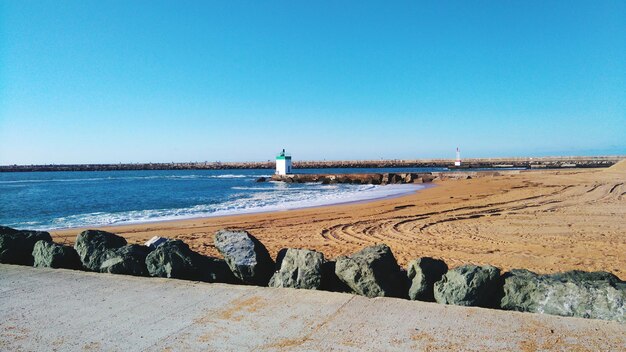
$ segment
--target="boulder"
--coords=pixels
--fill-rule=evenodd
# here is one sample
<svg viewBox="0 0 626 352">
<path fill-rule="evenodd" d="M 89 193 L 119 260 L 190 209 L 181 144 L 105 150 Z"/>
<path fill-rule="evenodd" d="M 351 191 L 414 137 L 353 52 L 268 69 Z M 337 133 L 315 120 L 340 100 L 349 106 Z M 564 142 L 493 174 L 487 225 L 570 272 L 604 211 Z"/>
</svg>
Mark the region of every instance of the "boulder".
<svg viewBox="0 0 626 352">
<path fill-rule="evenodd" d="M 225 260 L 201 255 L 197 253 L 196 261 L 197 259 L 198 275 L 199 275 L 198 280 L 213 283 L 220 283 L 239 284 L 242 282 L 234 276 Z"/>
<path fill-rule="evenodd" d="M 180 240 L 168 240 L 162 244 L 146 256 L 146 264 L 148 272 L 151 276 L 160 277 L 181 279 L 190 280 L 200 280 L 201 276 L 200 271 L 198 254 L 190 249 L 189 246 Z"/>
<path fill-rule="evenodd" d="M 35 243 L 32 254 L 34 261 L 34 266 L 37 267 L 63 268 L 68 269 L 82 269 L 82 264 L 76 251 L 73 247 L 54 243 L 43 240 L 40 240 Z"/>
<path fill-rule="evenodd" d="M 279 252 L 279 259 L 277 262 L 278 271 L 274 273 L 269 282 L 269 287 L 282 287 L 317 290 L 321 288 L 322 274 L 322 267 L 324 262 L 324 258 L 323 254 L 318 252 L 304 249 L 284 249 Z"/>
<path fill-rule="evenodd" d="M 253 285 L 266 286 L 274 272 L 274 263 L 266 248 L 253 236 L 245 231 L 221 229 L 215 233 L 215 246 L 224 258 L 226 262 L 235 276 L 244 283 Z"/>
<path fill-rule="evenodd" d="M 146 246 L 134 244 L 108 250 L 102 255 L 102 262 L 100 266 L 100 272 L 107 273 L 140 276 L 148 276 L 148 271 L 146 265 L 146 258 L 152 249 Z"/>
<path fill-rule="evenodd" d="M 258 183 L 265 182 L 267 181 L 267 178 L 265 177 L 260 177 L 256 179 L 257 184 Z"/>
<path fill-rule="evenodd" d="M 8 227 L 0 226 L 0 263 L 24 265 L 33 265 L 34 259 L 32 254 L 36 242 L 41 241 L 52 242 L 52 238 L 48 232 L 24 230 L 18 230 Z"/>
<path fill-rule="evenodd" d="M 74 246 L 79 256 L 84 267 L 85 268 L 92 271 L 100 271 L 101 264 L 105 260 L 104 255 L 108 250 L 122 247 L 127 244 L 126 240 L 122 237 L 116 235 L 105 231 L 95 230 L 87 230 L 82 232 L 78 235 Z"/>
<path fill-rule="evenodd" d="M 626 323 L 626 284 L 610 273 L 602 272 L 585 272 L 577 271 L 548 275 L 539 275 L 526 270 L 514 270 L 504 275 L 503 295 L 500 303 L 501 309 L 566 316 L 610 320 Z"/>
<path fill-rule="evenodd" d="M 500 272 L 498 268 L 489 265 L 485 266 L 465 265 L 449 271 L 434 285 L 434 297 L 437 302 L 443 304 L 449 304 L 465 306 L 473 306 L 490 307 L 497 306 L 496 294 L 501 287 Z"/>
<path fill-rule="evenodd" d="M 410 300 L 416 300 L 434 302 L 434 284 L 441 279 L 444 274 L 448 271 L 448 267 L 444 261 L 427 257 L 422 257 L 409 263 L 407 270 L 407 274 L 410 281 L 409 296 Z"/>
<path fill-rule="evenodd" d="M 322 290 L 334 292 L 354 293 L 354 291 L 345 283 L 339 279 L 335 272 L 336 268 L 336 261 L 325 261 L 322 265 L 322 278 L 320 288 Z"/>
<path fill-rule="evenodd" d="M 355 293 L 368 297 L 398 297 L 403 298 L 407 297 L 406 275 L 403 274 L 390 249 L 387 245 L 381 244 L 365 248 L 350 256 L 344 256 L 337 258 L 335 270 L 337 277 L 351 288 Z"/>
<path fill-rule="evenodd" d="M 380 185 L 382 181 L 382 175 L 380 174 L 373 174 L 369 182 L 371 184 L 376 185 Z"/>
<path fill-rule="evenodd" d="M 210 282 L 236 283 L 237 282 L 224 260 L 204 256 L 191 250 L 187 244 L 180 240 L 168 240 L 146 256 L 145 263 L 150 276 Z"/>
</svg>

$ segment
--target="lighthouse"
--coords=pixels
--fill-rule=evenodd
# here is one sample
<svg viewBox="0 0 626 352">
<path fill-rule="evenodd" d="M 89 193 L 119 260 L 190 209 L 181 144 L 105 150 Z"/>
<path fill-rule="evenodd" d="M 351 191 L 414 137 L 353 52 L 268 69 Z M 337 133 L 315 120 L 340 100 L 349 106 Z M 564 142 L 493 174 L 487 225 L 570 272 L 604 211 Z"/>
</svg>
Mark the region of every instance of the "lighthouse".
<svg viewBox="0 0 626 352">
<path fill-rule="evenodd" d="M 454 166 L 461 166 L 461 164 L 460 151 L 458 147 L 457 146 L 456 153 L 456 158 L 454 164 Z"/>
<path fill-rule="evenodd" d="M 280 154 L 276 156 L 276 170 L 275 174 L 280 175 L 285 175 L 290 174 L 292 170 L 291 161 L 291 156 L 286 154 L 285 150 L 284 148 Z"/>
</svg>

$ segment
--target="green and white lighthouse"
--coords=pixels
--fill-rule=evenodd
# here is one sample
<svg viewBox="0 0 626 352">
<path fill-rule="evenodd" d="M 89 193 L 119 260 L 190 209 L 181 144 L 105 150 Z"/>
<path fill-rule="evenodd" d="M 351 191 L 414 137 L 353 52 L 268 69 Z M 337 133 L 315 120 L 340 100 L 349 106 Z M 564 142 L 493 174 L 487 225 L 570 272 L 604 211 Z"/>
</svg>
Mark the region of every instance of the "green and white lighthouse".
<svg viewBox="0 0 626 352">
<path fill-rule="evenodd" d="M 276 156 L 276 172 L 274 172 L 278 175 L 286 175 L 292 173 L 291 156 L 286 154 L 285 149 L 283 149 L 281 153 Z"/>
</svg>

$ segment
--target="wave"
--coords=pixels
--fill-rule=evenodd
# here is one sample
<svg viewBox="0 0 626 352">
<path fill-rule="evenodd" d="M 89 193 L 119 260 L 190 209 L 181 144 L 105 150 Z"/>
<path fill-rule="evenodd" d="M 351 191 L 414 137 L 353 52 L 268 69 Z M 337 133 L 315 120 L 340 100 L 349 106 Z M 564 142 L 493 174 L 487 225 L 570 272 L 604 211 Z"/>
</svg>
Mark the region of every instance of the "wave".
<svg viewBox="0 0 626 352">
<path fill-rule="evenodd" d="M 46 229 L 73 228 L 77 227 L 117 225 L 218 216 L 286 210 L 363 201 L 403 195 L 411 193 L 425 187 L 421 185 L 390 185 L 386 186 L 364 185 L 330 185 L 312 184 L 312 187 L 294 188 L 287 187 L 283 188 L 241 187 L 243 192 L 233 194 L 226 201 L 212 204 L 199 204 L 187 207 L 178 208 L 137 210 L 117 212 L 94 212 L 58 217 L 48 221 L 22 223 L 6 225 L 21 228 Z M 268 192 L 244 192 L 252 188 L 257 188 Z"/>
</svg>

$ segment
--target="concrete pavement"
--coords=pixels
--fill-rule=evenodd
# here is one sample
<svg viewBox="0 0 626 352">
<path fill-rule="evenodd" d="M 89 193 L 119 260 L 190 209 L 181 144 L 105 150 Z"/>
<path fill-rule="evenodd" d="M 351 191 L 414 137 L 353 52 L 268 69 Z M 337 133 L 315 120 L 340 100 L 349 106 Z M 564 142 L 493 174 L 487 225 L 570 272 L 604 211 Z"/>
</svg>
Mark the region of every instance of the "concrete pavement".
<svg viewBox="0 0 626 352">
<path fill-rule="evenodd" d="M 101 350 L 112 351 L 306 351 L 336 350 L 340 351 L 473 350 L 477 351 L 494 350 L 626 350 L 626 325 L 613 322 L 443 305 L 386 298 L 369 299 L 347 294 L 313 291 L 201 283 L 168 279 L 146 278 L 7 265 L 0 265 L 0 351 L 33 351 L 46 350 L 69 351 Z"/>
</svg>

